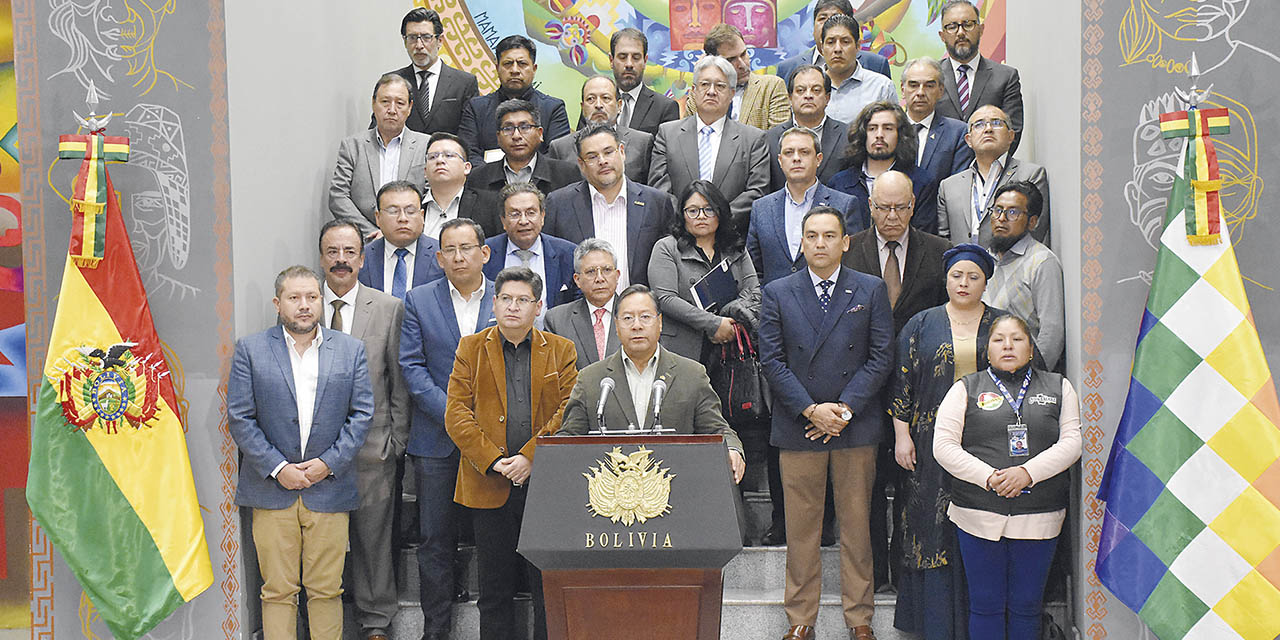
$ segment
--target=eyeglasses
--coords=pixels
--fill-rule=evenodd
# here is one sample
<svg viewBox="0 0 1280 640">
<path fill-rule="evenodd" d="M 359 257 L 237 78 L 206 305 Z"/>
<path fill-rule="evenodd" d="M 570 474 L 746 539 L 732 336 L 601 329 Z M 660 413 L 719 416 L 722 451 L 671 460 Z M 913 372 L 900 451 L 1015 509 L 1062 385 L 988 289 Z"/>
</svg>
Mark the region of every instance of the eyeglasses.
<svg viewBox="0 0 1280 640">
<path fill-rule="evenodd" d="M 1012 221 L 1020 218 L 1027 213 L 1025 210 L 1016 208 L 1006 208 L 995 206 L 987 208 L 987 214 L 993 218 L 999 218 Z"/>
<path fill-rule="evenodd" d="M 505 217 L 513 221 L 526 219 L 533 220 L 542 212 L 538 210 L 527 210 L 525 211 L 511 211 L 505 212 Z"/>
<path fill-rule="evenodd" d="M 603 159 L 610 160 L 615 157 L 618 151 L 618 147 L 609 147 L 597 153 L 593 152 L 581 157 L 584 163 L 590 165 L 594 165 L 598 163 Z"/>
<path fill-rule="evenodd" d="M 649 326 L 653 324 L 657 318 L 657 314 L 649 313 L 646 312 L 639 315 L 628 314 L 624 314 L 617 317 L 618 322 L 624 326 L 632 326 L 638 324 L 644 326 Z"/>
<path fill-rule="evenodd" d="M 522 308 L 533 304 L 539 300 L 528 296 L 514 297 L 508 294 L 501 294 L 495 297 L 499 305 L 505 308 Z"/>
<path fill-rule="evenodd" d="M 970 123 L 969 128 L 972 131 L 980 131 L 989 129 L 997 131 L 1008 128 L 1008 123 L 1001 119 L 992 119 L 990 120 L 981 120 Z"/>
<path fill-rule="evenodd" d="M 689 207 L 682 210 L 685 216 L 691 219 L 704 219 L 714 217 L 717 215 L 717 211 L 711 207 Z"/>
<path fill-rule="evenodd" d="M 522 134 L 527 135 L 535 129 L 542 128 L 538 125 L 526 123 L 518 125 L 506 125 L 499 128 L 498 131 L 507 136 L 513 135 L 517 130 Z"/>
<path fill-rule="evenodd" d="M 617 268 L 613 266 L 601 266 L 588 268 L 580 272 L 584 276 L 593 280 L 602 277 L 608 277 L 617 271 Z"/>
<path fill-rule="evenodd" d="M 953 22 L 943 25 L 942 29 L 949 34 L 954 34 L 961 30 L 968 32 L 971 31 L 977 27 L 979 23 L 975 20 L 967 20 L 959 22 Z"/>
<path fill-rule="evenodd" d="M 464 245 L 441 247 L 440 250 L 441 255 L 448 257 L 468 254 L 477 249 L 481 245 L 475 244 L 464 244 Z"/>
<path fill-rule="evenodd" d="M 872 207 L 878 211 L 884 212 L 891 215 L 907 214 L 913 211 L 914 203 L 910 203 L 902 205 L 885 206 L 873 200 L 870 202 Z"/>
<path fill-rule="evenodd" d="M 399 218 L 402 214 L 408 217 L 413 217 L 423 210 L 416 206 L 410 206 L 402 207 L 392 206 L 381 209 L 380 212 L 393 218 Z"/>
<path fill-rule="evenodd" d="M 723 92 L 728 90 L 730 86 L 727 82 L 715 82 L 708 80 L 703 80 L 698 82 L 697 82 L 695 86 L 702 91 L 705 92 L 713 88 L 718 92 Z"/>
<path fill-rule="evenodd" d="M 416 42 L 421 42 L 428 45 L 441 38 L 441 34 L 409 34 L 402 37 L 406 45 L 412 45 Z"/>
<path fill-rule="evenodd" d="M 455 152 L 449 151 L 439 151 L 435 152 L 429 152 L 426 157 L 428 161 L 449 160 L 454 159 L 463 160 L 463 156 Z"/>
</svg>

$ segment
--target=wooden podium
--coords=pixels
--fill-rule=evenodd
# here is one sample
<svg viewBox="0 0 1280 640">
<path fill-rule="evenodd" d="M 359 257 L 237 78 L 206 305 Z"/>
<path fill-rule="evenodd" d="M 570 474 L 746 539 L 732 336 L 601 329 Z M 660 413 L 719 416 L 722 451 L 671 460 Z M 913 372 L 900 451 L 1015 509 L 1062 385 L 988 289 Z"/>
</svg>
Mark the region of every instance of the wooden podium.
<svg viewBox="0 0 1280 640">
<path fill-rule="evenodd" d="M 719 639 L 723 567 L 741 551 L 741 537 L 727 452 L 720 435 L 549 436 L 539 438 L 533 470 L 518 550 L 542 571 L 548 640 Z"/>
</svg>

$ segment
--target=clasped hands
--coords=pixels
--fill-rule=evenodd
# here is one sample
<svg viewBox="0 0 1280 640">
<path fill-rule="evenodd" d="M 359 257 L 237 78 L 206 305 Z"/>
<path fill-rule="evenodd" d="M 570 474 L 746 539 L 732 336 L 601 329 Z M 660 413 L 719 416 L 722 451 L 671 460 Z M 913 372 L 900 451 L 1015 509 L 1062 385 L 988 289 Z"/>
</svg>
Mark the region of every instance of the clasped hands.
<svg viewBox="0 0 1280 640">
<path fill-rule="evenodd" d="M 288 490 L 300 490 L 308 488 L 331 474 L 330 470 L 326 463 L 317 457 L 300 463 L 289 463 L 282 467 L 276 476 L 277 481 Z"/>
<path fill-rule="evenodd" d="M 988 487 L 1002 497 L 1007 498 L 1017 498 L 1023 490 L 1033 482 L 1026 469 L 1021 466 L 1015 466 L 994 471 L 987 480 Z"/>
<path fill-rule="evenodd" d="M 520 486 L 524 484 L 530 476 L 531 470 L 531 461 L 526 457 L 521 454 L 500 459 L 494 463 L 493 470 L 501 474 L 512 482 L 513 485 Z"/>
<path fill-rule="evenodd" d="M 848 421 L 841 418 L 842 413 L 849 408 L 842 403 L 827 402 L 810 405 L 806 418 L 810 421 L 805 427 L 806 431 L 805 436 L 812 441 L 822 437 L 822 443 L 827 443 L 832 438 L 840 435 L 843 429 L 848 425 Z"/>
</svg>

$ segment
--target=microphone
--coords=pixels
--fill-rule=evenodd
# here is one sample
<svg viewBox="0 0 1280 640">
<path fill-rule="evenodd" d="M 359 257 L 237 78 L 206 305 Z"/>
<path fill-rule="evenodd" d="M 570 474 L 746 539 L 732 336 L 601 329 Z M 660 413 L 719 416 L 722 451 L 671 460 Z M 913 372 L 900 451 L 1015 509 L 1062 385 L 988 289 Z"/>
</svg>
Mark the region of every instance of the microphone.
<svg viewBox="0 0 1280 640">
<path fill-rule="evenodd" d="M 598 429 L 602 432 L 604 431 L 604 422 L 603 415 L 606 401 L 610 394 L 615 389 L 615 382 L 613 378 L 605 376 L 600 383 L 600 398 L 598 402 L 597 410 L 596 414 L 597 418 Z"/>
<path fill-rule="evenodd" d="M 668 387 L 665 379 L 659 378 L 653 382 L 651 393 L 653 397 L 654 417 L 653 430 L 659 433 L 663 431 L 660 419 L 661 406 Z"/>
</svg>

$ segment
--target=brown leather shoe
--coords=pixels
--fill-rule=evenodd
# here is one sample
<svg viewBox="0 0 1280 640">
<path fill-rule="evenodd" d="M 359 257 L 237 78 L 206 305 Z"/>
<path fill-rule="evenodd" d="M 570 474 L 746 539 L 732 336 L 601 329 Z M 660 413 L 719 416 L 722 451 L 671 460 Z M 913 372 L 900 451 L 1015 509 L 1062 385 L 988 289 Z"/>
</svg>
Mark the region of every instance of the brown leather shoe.
<svg viewBox="0 0 1280 640">
<path fill-rule="evenodd" d="M 783 637 L 781 640 L 814 640 L 816 636 L 814 627 L 810 625 L 793 625 Z"/>
<path fill-rule="evenodd" d="M 876 637 L 873 631 L 869 625 L 859 625 L 850 630 L 850 636 L 851 640 L 876 640 Z"/>
</svg>

